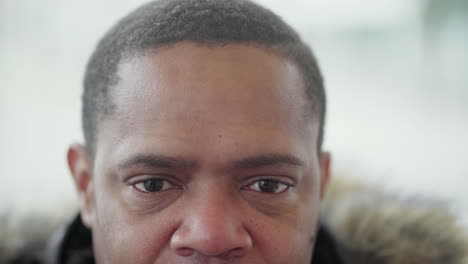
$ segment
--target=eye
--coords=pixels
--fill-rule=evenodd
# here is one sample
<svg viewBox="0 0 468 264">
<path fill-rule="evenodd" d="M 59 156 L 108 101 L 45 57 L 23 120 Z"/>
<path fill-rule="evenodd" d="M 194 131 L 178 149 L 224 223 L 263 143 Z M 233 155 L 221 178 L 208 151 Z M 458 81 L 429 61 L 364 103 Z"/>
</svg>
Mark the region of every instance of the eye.
<svg viewBox="0 0 468 264">
<path fill-rule="evenodd" d="M 163 191 L 168 189 L 175 188 L 175 186 L 165 179 L 151 178 L 152 179 L 147 179 L 139 181 L 131 185 L 139 191 L 146 193 L 151 193 Z"/>
<path fill-rule="evenodd" d="M 266 193 L 274 194 L 277 193 L 281 193 L 287 190 L 292 185 L 281 182 L 281 181 L 276 180 L 266 179 L 262 179 L 256 181 L 250 185 L 249 185 L 245 188 L 259 192 Z"/>
</svg>

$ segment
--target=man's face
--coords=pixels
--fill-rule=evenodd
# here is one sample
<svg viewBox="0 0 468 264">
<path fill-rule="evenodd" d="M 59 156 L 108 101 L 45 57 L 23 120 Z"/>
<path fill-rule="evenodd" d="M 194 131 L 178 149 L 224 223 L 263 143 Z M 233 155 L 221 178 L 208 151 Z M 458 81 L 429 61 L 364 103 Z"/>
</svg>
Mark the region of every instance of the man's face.
<svg viewBox="0 0 468 264">
<path fill-rule="evenodd" d="M 317 225 L 319 202 L 327 172 L 321 173 L 317 145 L 318 122 L 311 120 L 306 110 L 307 104 L 302 80 L 298 69 L 286 59 L 260 48 L 244 45 L 232 45 L 209 47 L 183 42 L 122 62 L 119 69 L 120 80 L 112 92 L 115 111 L 99 125 L 94 162 L 84 162 L 89 156 L 74 145 L 69 152 L 69 163 L 82 200 L 82 216 L 86 225 L 92 229 L 94 250 L 97 263 L 247 263 L 251 264 L 310 263 Z"/>
</svg>

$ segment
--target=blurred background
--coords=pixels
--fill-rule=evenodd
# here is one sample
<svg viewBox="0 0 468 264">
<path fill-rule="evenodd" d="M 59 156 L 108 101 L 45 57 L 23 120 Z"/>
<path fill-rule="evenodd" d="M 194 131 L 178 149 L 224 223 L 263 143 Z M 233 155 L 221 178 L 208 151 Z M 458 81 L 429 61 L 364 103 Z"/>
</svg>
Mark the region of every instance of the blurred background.
<svg viewBox="0 0 468 264">
<path fill-rule="evenodd" d="M 333 153 L 335 173 L 343 174 L 407 194 L 422 194 L 449 201 L 464 223 L 468 225 L 468 0 L 262 0 L 258 2 L 272 9 L 299 31 L 315 52 L 325 76 L 329 99 L 325 148 Z M 0 0 L 0 209 L 35 208 L 51 208 L 63 202 L 76 199 L 65 161 L 65 154 L 69 143 L 82 140 L 80 121 L 80 100 L 82 78 L 86 62 L 100 36 L 119 18 L 145 1 L 138 0 L 41 0 Z"/>
</svg>

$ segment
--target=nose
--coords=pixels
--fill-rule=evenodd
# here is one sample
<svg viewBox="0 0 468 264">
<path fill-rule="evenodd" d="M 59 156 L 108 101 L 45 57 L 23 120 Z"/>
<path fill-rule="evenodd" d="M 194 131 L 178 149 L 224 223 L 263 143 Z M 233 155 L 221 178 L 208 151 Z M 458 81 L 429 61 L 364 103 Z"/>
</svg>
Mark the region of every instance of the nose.
<svg viewBox="0 0 468 264">
<path fill-rule="evenodd" d="M 170 246 L 178 255 L 188 257 L 194 254 L 200 254 L 211 257 L 228 258 L 228 259 L 244 257 L 252 247 L 252 240 L 250 234 L 243 226 L 240 213 L 237 212 L 234 205 L 222 197 L 226 194 L 207 194 L 205 193 L 202 198 L 191 201 L 188 206 L 181 224 L 171 237 Z"/>
</svg>

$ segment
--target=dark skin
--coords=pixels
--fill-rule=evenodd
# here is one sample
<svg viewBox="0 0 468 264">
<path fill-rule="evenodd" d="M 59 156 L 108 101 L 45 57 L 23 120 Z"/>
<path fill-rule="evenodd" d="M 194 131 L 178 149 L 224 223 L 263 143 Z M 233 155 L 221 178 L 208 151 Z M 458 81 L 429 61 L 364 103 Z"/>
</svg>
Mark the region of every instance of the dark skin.
<svg viewBox="0 0 468 264">
<path fill-rule="evenodd" d="M 181 42 L 155 52 L 149 52 L 122 62 L 119 69 L 120 80 L 113 91 L 114 112 L 99 124 L 95 156 L 93 160 L 82 145 L 76 144 L 69 148 L 68 163 L 79 194 L 83 221 L 92 231 L 96 263 L 247 263 L 251 264 L 310 263 L 317 225 L 320 202 L 329 179 L 329 154 L 317 152 L 318 122 L 305 113 L 308 106 L 300 73 L 294 64 L 282 57 L 258 47 L 234 44 L 223 46 L 207 47 L 187 42 Z"/>
</svg>

